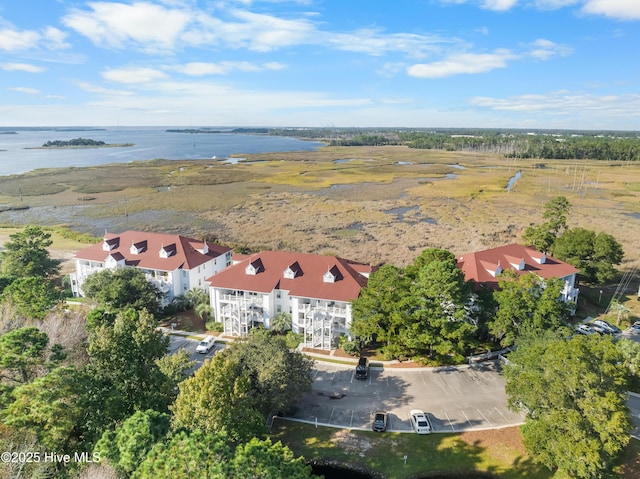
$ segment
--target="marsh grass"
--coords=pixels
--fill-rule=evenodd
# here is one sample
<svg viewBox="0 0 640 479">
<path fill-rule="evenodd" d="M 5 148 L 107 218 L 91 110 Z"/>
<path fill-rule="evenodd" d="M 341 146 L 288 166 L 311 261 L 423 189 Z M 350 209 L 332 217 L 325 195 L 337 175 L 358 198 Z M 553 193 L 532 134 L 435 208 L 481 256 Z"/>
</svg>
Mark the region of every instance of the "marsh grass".
<svg viewBox="0 0 640 479">
<path fill-rule="evenodd" d="M 247 160 L 234 165 L 208 160 L 179 161 L 159 160 L 93 167 L 40 170 L 19 176 L 0 178 L 0 203 L 32 207 L 23 217 L 37 218 L 39 206 L 56 206 L 57 222 L 71 224 L 77 229 L 100 235 L 105 228 L 125 230 L 137 227 L 195 235 L 210 234 L 230 244 L 321 253 L 330 252 L 356 260 L 373 263 L 388 262 L 401 265 L 409 263 L 426 247 L 443 247 L 457 254 L 518 241 L 527 225 L 540 222 L 543 203 L 558 195 L 565 195 L 573 205 L 568 224 L 612 233 L 624 245 L 626 267 L 640 256 L 640 221 L 629 214 L 640 212 L 640 165 L 587 161 L 551 161 L 506 159 L 496 155 L 409 149 L 401 146 L 385 147 L 326 147 L 314 152 L 294 152 L 246 155 Z M 384 211 L 397 207 L 410 208 L 402 220 Z M 20 213 L 0 213 L 0 222 L 19 222 Z M 509 194 L 504 190 L 508 181 L 518 171 L 524 172 Z M 77 223 L 79 205 L 83 216 L 92 220 L 85 225 Z M 81 201 L 87 194 L 94 200 Z M 43 225 L 52 220 L 43 217 Z"/>
</svg>

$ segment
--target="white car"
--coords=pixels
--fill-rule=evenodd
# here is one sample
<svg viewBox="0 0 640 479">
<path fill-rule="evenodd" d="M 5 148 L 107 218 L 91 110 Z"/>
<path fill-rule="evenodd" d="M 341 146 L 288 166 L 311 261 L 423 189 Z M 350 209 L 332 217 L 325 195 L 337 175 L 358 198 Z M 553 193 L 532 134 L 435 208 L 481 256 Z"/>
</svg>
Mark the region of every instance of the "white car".
<svg viewBox="0 0 640 479">
<path fill-rule="evenodd" d="M 215 343 L 215 337 L 213 336 L 207 336 L 200 342 L 196 348 L 196 353 L 206 354 L 214 347 Z"/>
<path fill-rule="evenodd" d="M 579 324 L 581 325 L 577 326 L 576 331 L 581 334 L 588 335 L 596 334 L 598 332 L 593 328 L 585 324 Z"/>
<path fill-rule="evenodd" d="M 421 410 L 410 410 L 410 421 L 412 426 L 416 433 L 421 434 L 430 434 L 432 431 L 432 427 L 430 422 L 426 414 Z"/>
</svg>

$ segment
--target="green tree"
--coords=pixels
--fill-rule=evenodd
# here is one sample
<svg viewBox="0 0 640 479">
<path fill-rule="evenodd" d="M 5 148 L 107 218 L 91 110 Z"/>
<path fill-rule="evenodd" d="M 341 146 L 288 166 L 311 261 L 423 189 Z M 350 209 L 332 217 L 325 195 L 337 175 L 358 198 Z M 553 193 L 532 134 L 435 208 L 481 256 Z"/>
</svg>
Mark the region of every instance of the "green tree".
<svg viewBox="0 0 640 479">
<path fill-rule="evenodd" d="M 0 337 L 0 379 L 10 385 L 21 384 L 26 384 L 33 380 L 37 375 L 39 370 L 43 365 L 45 361 L 45 352 L 50 339 L 45 333 L 34 327 L 24 327 L 8 332 Z"/>
<path fill-rule="evenodd" d="M 311 466 L 306 463 L 304 457 L 295 457 L 291 450 L 280 442 L 274 443 L 269 439 L 261 440 L 254 438 L 247 443 L 239 445 L 236 449 L 234 456 L 231 462 L 232 478 L 237 479 L 252 479 L 256 478 L 265 479 L 310 479 L 317 478 L 311 472 Z"/>
<path fill-rule="evenodd" d="M 178 385 L 187 378 L 187 371 L 195 366 L 196 361 L 190 359 L 189 353 L 184 349 L 180 349 L 179 351 L 159 358 L 154 361 L 162 375 L 161 381 L 156 387 L 156 392 L 162 397 L 166 398 L 166 403 L 173 403 L 178 393 Z"/>
<path fill-rule="evenodd" d="M 91 330 L 88 350 L 90 359 L 90 366 L 97 378 L 111 385 L 114 390 L 113 394 L 117 401 L 111 408 L 114 417 L 128 417 L 135 410 L 155 409 L 162 412 L 166 410 L 173 397 L 166 397 L 166 388 L 167 378 L 160 368 L 157 361 L 167 353 L 169 339 L 156 329 L 157 324 L 153 316 L 146 312 L 129 309 L 118 314 L 113 325 L 103 324 Z"/>
<path fill-rule="evenodd" d="M 4 246 L 4 250 L 0 252 L 1 270 L 4 276 L 20 278 L 33 276 L 37 277 L 46 278 L 59 274 L 59 261 L 51 259 L 47 249 L 52 243 L 51 234 L 44 231 L 39 226 L 26 226 L 22 232 L 11 234 L 10 239 Z"/>
<path fill-rule="evenodd" d="M 229 447 L 221 437 L 198 431 L 191 432 L 181 431 L 176 434 L 169 440 L 158 443 L 149 453 L 138 469 L 132 475 L 132 479 L 191 479 L 196 478 L 219 479 L 226 479 L 235 476 L 229 473 L 229 460 L 232 455 Z"/>
<path fill-rule="evenodd" d="M 184 428 L 194 431 L 199 430 L 209 434 L 218 434 L 233 442 L 241 442 L 266 433 L 265 418 L 258 409 L 258 405 L 251 393 L 251 382 L 248 372 L 244 371 L 236 359 L 229 356 L 224 350 L 211 360 L 206 360 L 193 376 L 180 383 L 178 396 L 171 408 L 173 414 L 172 425 L 174 430 Z"/>
<path fill-rule="evenodd" d="M 568 200 L 562 196 L 557 196 L 544 205 L 543 218 L 545 222 L 539 225 L 531 226 L 527 227 L 522 239 L 525 243 L 534 245 L 539 251 L 551 253 L 555 252 L 554 247 L 556 239 L 567 229 L 567 216 L 571 206 Z"/>
<path fill-rule="evenodd" d="M 408 320 L 409 313 L 407 295 L 410 285 L 410 281 L 402 269 L 391 265 L 383 265 L 378 270 L 371 274 L 366 287 L 362 289 L 359 296 L 352 304 L 352 319 L 351 332 L 365 344 L 370 344 L 374 342 L 384 343 L 391 357 L 395 355 L 390 351 L 397 347 L 399 333 Z"/>
<path fill-rule="evenodd" d="M 188 290 L 184 295 L 185 299 L 189 302 L 190 307 L 194 309 L 201 304 L 210 304 L 210 299 L 209 295 L 204 289 L 194 287 Z"/>
<path fill-rule="evenodd" d="M 17 388 L 13 392 L 14 401 L 2 412 L 2 418 L 5 425 L 25 432 L 35 434 L 39 444 L 49 451 L 56 451 L 67 453 L 80 450 L 85 440 L 87 417 L 96 412 L 91 408 L 87 394 L 91 380 L 86 374 L 71 367 L 61 367 L 53 370 L 44 376 Z"/>
<path fill-rule="evenodd" d="M 277 333 L 282 334 L 292 329 L 292 321 L 291 314 L 284 312 L 280 312 L 273 317 L 270 323 L 270 330 Z"/>
<path fill-rule="evenodd" d="M 456 267 L 455 257 L 449 253 L 434 255 L 428 263 L 421 260 L 422 265 L 417 271 L 417 275 L 410 289 L 411 299 L 411 324 L 402 331 L 403 344 L 407 346 L 407 352 L 420 353 L 428 349 L 430 357 L 438 356 L 442 360 L 452 357 L 459 359 L 470 344 L 472 334 L 476 328 L 468 321 L 465 306 L 470 302 L 470 289 L 464 278 L 464 273 Z"/>
<path fill-rule="evenodd" d="M 523 443 L 533 458 L 551 469 L 558 469 L 569 477 L 584 479 L 598 477 L 610 469 L 629 441 L 631 423 L 626 403 L 626 371 L 620 365 L 623 357 L 610 339 L 577 335 L 569 340 L 545 335 L 532 337 L 518 343 L 518 349 L 510 355 L 510 364 L 505 367 L 506 387 L 510 407 L 526 412 L 526 422 L 522 429 Z"/>
<path fill-rule="evenodd" d="M 554 248 L 554 256 L 573 265 L 580 271 L 579 278 L 589 283 L 601 284 L 614 279 L 617 273 L 613 265 L 617 265 L 621 263 L 624 254 L 621 246 L 612 235 L 602 232 L 597 234 L 593 231 L 577 227 L 568 230 L 556 240 Z"/>
<path fill-rule="evenodd" d="M 3 298 L 12 302 L 18 312 L 30 319 L 43 319 L 51 308 L 62 299 L 61 293 L 52 282 L 42 278 L 31 276 L 16 279 L 4 289 Z"/>
<path fill-rule="evenodd" d="M 553 278 L 545 281 L 532 274 L 519 275 L 509 270 L 502 274 L 499 280 L 499 290 L 494 293 L 494 298 L 497 304 L 497 311 L 494 317 L 489 323 L 489 332 L 498 340 L 502 346 L 509 346 L 515 343 L 518 337 L 528 334 L 534 334 L 549 330 L 554 331 L 564 324 L 569 315 L 569 307 L 560 297 L 564 285 L 561 279 Z"/>
<path fill-rule="evenodd" d="M 170 424 L 170 415 L 151 410 L 145 411 L 138 411 L 124 421 L 121 426 L 114 430 L 105 431 L 101 438 L 96 444 L 94 450 L 100 453 L 101 458 L 106 458 L 118 470 L 128 476 L 138 468 L 150 450 L 168 433 Z"/>
<path fill-rule="evenodd" d="M 235 343 L 224 352 L 241 365 L 243 373 L 247 373 L 251 381 L 250 388 L 250 394 L 255 400 L 258 409 L 265 418 L 267 414 L 287 410 L 294 401 L 307 392 L 311 390 L 313 361 L 297 351 L 291 351 L 282 337 L 270 335 L 267 331 L 257 329 L 246 339 Z"/>
<path fill-rule="evenodd" d="M 159 307 L 159 301 L 162 295 L 158 288 L 146 279 L 145 275 L 139 269 L 126 267 L 113 270 L 107 269 L 90 275 L 81 286 L 85 296 L 93 299 L 104 305 L 117 310 L 124 310 L 130 308 L 139 309 L 146 309 L 151 312 L 157 311 Z"/>
</svg>

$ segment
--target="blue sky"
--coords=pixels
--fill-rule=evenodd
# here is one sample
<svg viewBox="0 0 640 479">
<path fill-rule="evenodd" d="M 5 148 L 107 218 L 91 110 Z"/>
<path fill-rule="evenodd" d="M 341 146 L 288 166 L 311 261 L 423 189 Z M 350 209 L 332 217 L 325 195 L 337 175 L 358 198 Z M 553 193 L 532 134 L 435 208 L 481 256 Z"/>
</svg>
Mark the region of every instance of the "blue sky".
<svg viewBox="0 0 640 479">
<path fill-rule="evenodd" d="M 640 0 L 323 0 L 151 0 L 143 1 L 13 0 L 0 4 L 0 126 L 78 125 L 111 126 L 205 126 L 470 127 L 609 129 L 640 130 Z"/>
</svg>

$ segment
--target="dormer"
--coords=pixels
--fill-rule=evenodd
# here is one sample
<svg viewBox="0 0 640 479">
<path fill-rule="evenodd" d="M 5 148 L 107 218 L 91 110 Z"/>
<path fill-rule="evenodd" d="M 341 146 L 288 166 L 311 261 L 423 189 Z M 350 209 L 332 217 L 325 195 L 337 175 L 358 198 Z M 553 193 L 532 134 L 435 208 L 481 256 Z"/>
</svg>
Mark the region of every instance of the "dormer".
<svg viewBox="0 0 640 479">
<path fill-rule="evenodd" d="M 525 269 L 526 265 L 524 258 L 519 258 L 512 256 L 505 256 L 505 257 L 511 266 L 515 269 L 519 271 L 521 271 Z"/>
<path fill-rule="evenodd" d="M 125 259 L 123 255 L 119 252 L 115 252 L 108 255 L 105 261 L 105 264 L 107 268 L 115 268 L 119 266 L 125 266 Z"/>
<path fill-rule="evenodd" d="M 146 251 L 147 247 L 147 242 L 148 241 L 144 240 L 136 243 L 132 242 L 130 249 L 130 253 L 134 255 L 140 254 L 145 251 Z"/>
<path fill-rule="evenodd" d="M 119 246 L 119 237 L 113 237 L 115 238 L 108 239 L 104 236 L 102 247 L 103 251 L 111 251 L 118 248 Z"/>
<path fill-rule="evenodd" d="M 176 244 L 172 244 L 167 246 L 162 245 L 161 249 L 159 251 L 159 257 L 164 259 L 168 258 L 176 253 Z"/>
<path fill-rule="evenodd" d="M 490 275 L 494 277 L 502 273 L 502 268 L 499 260 L 497 264 L 486 261 L 481 260 L 479 261 L 482 266 Z"/>
<path fill-rule="evenodd" d="M 545 264 L 546 262 L 547 256 L 546 258 L 546 253 L 541 253 L 540 256 L 535 255 L 537 256 L 532 255 L 532 258 L 539 264 Z"/>
<path fill-rule="evenodd" d="M 258 258 L 248 264 L 245 268 L 245 274 L 250 275 L 255 275 L 265 270 L 262 262 L 260 258 Z"/>
<path fill-rule="evenodd" d="M 209 250 L 208 243 L 207 245 L 206 239 L 203 243 L 202 248 L 196 248 L 196 250 L 200 253 L 204 255 L 208 254 Z"/>
<path fill-rule="evenodd" d="M 302 270 L 298 262 L 297 261 L 287 267 L 284 272 L 283 275 L 285 279 L 293 279 L 297 277 L 302 275 Z"/>
<path fill-rule="evenodd" d="M 339 268 L 335 265 L 333 265 L 323 276 L 323 282 L 328 283 L 333 283 L 341 279 L 342 279 L 342 274 L 340 272 Z"/>
</svg>

